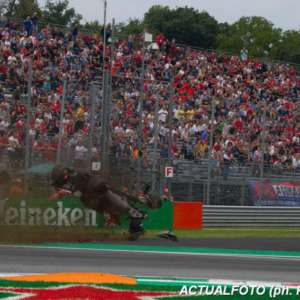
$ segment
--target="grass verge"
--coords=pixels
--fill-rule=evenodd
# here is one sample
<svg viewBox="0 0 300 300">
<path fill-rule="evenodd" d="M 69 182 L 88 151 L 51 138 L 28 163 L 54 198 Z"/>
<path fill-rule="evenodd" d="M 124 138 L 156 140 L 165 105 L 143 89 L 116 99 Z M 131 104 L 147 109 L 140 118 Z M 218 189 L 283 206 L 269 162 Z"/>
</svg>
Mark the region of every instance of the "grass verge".
<svg viewBox="0 0 300 300">
<path fill-rule="evenodd" d="M 126 240 L 128 237 L 126 230 L 114 229 L 100 229 L 89 227 L 63 227 L 31 226 L 14 226 L 0 225 L 0 243 L 28 243 L 51 242 L 86 242 L 101 241 Z M 262 228 L 236 229 L 223 229 L 190 230 L 175 230 L 174 233 L 180 238 L 191 238 L 195 239 L 208 238 L 225 238 L 229 239 L 238 238 L 247 238 L 251 237 L 256 238 L 300 238 L 300 229 L 279 228 L 277 229 Z M 153 238 L 162 231 L 150 230 L 141 238 Z"/>
</svg>

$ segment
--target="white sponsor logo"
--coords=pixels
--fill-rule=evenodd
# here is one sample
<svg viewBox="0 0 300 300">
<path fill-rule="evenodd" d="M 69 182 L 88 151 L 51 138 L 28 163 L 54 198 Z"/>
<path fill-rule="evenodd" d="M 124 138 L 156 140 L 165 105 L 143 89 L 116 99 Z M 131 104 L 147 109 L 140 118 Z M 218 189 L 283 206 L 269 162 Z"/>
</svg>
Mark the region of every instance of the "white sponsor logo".
<svg viewBox="0 0 300 300">
<path fill-rule="evenodd" d="M 9 207 L 6 200 L 1 201 L 2 202 L 6 201 L 5 205 L 0 205 L 0 223 L 7 225 L 33 225 L 56 226 L 75 226 L 79 225 L 84 226 L 90 226 L 97 227 L 97 213 L 93 210 L 77 208 L 72 208 L 64 207 L 63 202 L 58 202 L 56 208 L 34 208 L 28 207 L 26 201 L 21 200 L 18 207 Z"/>
</svg>

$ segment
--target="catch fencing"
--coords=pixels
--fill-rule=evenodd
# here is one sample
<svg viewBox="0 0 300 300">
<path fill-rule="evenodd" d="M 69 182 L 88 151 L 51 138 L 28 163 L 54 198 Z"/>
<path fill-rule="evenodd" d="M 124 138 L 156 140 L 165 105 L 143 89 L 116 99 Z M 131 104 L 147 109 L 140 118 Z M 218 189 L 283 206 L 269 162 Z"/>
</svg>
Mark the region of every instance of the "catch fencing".
<svg viewBox="0 0 300 300">
<path fill-rule="evenodd" d="M 208 94 L 202 105 L 206 107 L 209 118 L 206 129 L 206 147 L 198 151 L 193 148 L 199 139 L 200 133 L 187 135 L 188 142 L 172 133 L 175 128 L 186 125 L 184 118 L 176 120 L 174 112 L 175 105 L 174 96 L 177 92 L 174 86 L 174 75 L 171 67 L 159 80 L 153 80 L 147 60 L 158 55 L 145 41 L 140 41 L 141 53 L 141 61 L 130 76 L 119 71 L 113 72 L 112 67 L 117 53 L 115 36 L 113 31 L 108 52 L 89 59 L 98 61 L 88 71 L 88 76 L 78 76 L 85 67 L 77 53 L 69 53 L 65 58 L 64 73 L 57 64 L 42 70 L 43 80 L 42 86 L 36 70 L 29 64 L 28 70 L 21 70 L 23 81 L 15 88 L 13 78 L 0 80 L 1 93 L 11 106 L 24 111 L 9 129 L 9 135 L 17 134 L 21 142 L 12 149 L 7 145 L 0 146 L 0 159 L 1 169 L 9 170 L 16 177 L 24 176 L 25 190 L 28 190 L 29 182 L 36 181 L 35 187 L 50 188 L 49 171 L 57 163 L 80 170 L 101 173 L 107 180 L 116 180 L 119 186 L 139 191 L 148 183 L 151 187 L 151 191 L 162 195 L 168 186 L 168 193 L 177 200 L 202 200 L 205 204 L 224 205 L 251 205 L 248 182 L 252 180 L 296 181 L 300 179 L 300 170 L 292 167 L 290 162 L 280 163 L 275 167 L 268 162 L 266 136 L 269 130 L 267 125 L 270 120 L 266 105 L 262 105 L 258 113 L 263 129 L 260 137 L 261 159 L 255 161 L 250 150 L 241 148 L 238 157 L 230 163 L 224 163 L 222 157 L 213 157 L 213 146 L 221 137 L 220 128 L 215 128 L 216 112 L 221 100 Z M 45 102 L 51 103 L 53 112 L 47 128 L 39 127 L 48 114 L 42 109 Z M 174 167 L 174 178 L 165 178 L 163 170 L 167 167 Z M 244 141 L 251 141 L 249 134 L 247 130 L 241 133 Z M 68 133 L 68 124 L 74 121 L 75 133 Z M 51 73 L 68 74 L 51 81 Z M 2 118 L 12 119 L 8 111 L 1 110 Z M 68 103 L 76 106 L 76 111 L 68 111 Z M 178 150 L 176 155 L 172 149 L 174 145 Z M 125 135 L 120 135 L 118 130 L 125 131 Z M 131 65 L 135 62 L 128 60 L 126 64 Z M 109 66 L 102 64 L 106 60 Z M 183 47 L 178 49 L 184 53 Z M 221 99 L 226 103 L 229 99 Z M 131 110 L 125 111 L 131 105 Z M 129 117 L 123 117 L 127 112 Z M 93 169 L 94 164 L 99 167 Z M 85 110 L 80 110 L 81 105 Z"/>
</svg>

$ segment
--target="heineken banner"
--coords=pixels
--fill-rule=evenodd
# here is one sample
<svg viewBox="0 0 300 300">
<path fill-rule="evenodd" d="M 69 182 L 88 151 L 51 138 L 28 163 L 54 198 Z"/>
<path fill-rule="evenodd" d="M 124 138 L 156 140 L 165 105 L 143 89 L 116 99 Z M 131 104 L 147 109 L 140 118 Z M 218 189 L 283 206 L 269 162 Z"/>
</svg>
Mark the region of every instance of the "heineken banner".
<svg viewBox="0 0 300 300">
<path fill-rule="evenodd" d="M 100 214 L 92 210 L 86 209 L 78 198 L 69 197 L 57 202 L 48 200 L 45 198 L 38 198 L 34 197 L 26 200 L 0 200 L 0 224 L 6 225 L 39 226 L 48 226 L 69 227 L 73 226 L 96 227 L 100 228 L 109 225 L 109 216 Z M 172 203 L 169 201 L 165 201 L 160 209 L 150 209 L 146 207 L 141 208 L 147 213 L 148 217 L 144 222 L 144 227 L 147 229 L 168 229 L 172 228 L 173 218 L 173 214 Z M 129 219 L 125 216 L 121 222 L 120 228 L 128 228 Z"/>
<path fill-rule="evenodd" d="M 300 184 L 292 182 L 282 182 L 260 181 L 249 181 L 251 196 L 254 205 L 259 206 L 300 206 Z"/>
</svg>

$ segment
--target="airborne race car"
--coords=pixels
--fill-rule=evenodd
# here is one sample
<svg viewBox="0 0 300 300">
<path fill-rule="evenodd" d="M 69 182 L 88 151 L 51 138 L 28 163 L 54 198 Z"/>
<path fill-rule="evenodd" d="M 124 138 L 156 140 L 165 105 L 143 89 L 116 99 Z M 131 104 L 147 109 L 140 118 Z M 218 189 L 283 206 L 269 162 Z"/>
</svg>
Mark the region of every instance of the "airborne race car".
<svg viewBox="0 0 300 300">
<path fill-rule="evenodd" d="M 149 208 L 160 208 L 162 204 L 162 200 L 158 197 L 148 194 L 149 188 L 146 188 L 143 199 L 124 192 L 118 191 L 113 188 L 107 183 L 102 180 L 100 176 L 76 171 L 72 169 L 59 166 L 55 166 L 51 174 L 52 185 L 56 192 L 49 198 L 52 200 L 57 200 L 69 195 L 73 195 L 79 198 L 86 208 L 94 210 L 101 214 L 107 214 L 118 224 L 123 216 L 128 216 L 130 220 L 129 225 L 129 239 L 134 240 L 144 233 L 143 221 L 147 216 L 142 210 L 135 207 L 135 204 L 142 202 Z"/>
</svg>

